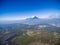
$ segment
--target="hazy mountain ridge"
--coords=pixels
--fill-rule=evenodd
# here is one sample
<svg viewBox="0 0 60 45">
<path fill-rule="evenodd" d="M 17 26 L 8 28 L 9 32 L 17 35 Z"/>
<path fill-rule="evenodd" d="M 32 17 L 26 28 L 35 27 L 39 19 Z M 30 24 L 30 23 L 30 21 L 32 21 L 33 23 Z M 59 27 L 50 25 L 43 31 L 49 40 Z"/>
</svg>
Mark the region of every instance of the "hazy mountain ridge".
<svg viewBox="0 0 60 45">
<path fill-rule="evenodd" d="M 60 18 L 56 18 L 46 19 L 42 19 L 35 16 L 34 17 L 25 19 L 24 20 L 20 20 L 16 21 L 6 22 L 0 23 L 1 24 L 15 24 L 13 23 L 17 24 L 15 23 L 22 24 L 32 25 L 43 24 L 49 24 L 55 26 L 59 27 L 58 26 L 60 27 L 59 24 L 60 26 Z"/>
<path fill-rule="evenodd" d="M 20 21 L 20 23 L 25 24 L 33 25 L 40 24 L 50 24 L 48 23 L 53 24 L 57 24 L 55 25 L 60 24 L 60 18 L 56 18 L 48 19 L 41 19 L 35 16 L 36 17 L 30 18 L 28 18 L 22 21 Z"/>
</svg>

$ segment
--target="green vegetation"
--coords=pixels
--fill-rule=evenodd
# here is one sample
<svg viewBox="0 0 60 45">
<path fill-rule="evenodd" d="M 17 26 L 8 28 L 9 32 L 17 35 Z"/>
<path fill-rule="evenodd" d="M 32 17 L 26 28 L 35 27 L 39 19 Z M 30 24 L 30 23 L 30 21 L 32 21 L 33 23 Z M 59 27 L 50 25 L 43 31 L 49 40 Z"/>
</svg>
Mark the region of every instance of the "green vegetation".
<svg viewBox="0 0 60 45">
<path fill-rule="evenodd" d="M 27 35 L 25 35 L 20 37 L 19 37 L 14 40 L 15 41 L 17 41 L 15 42 L 21 45 L 27 45 L 35 40 L 34 39 L 34 38 Z"/>
<path fill-rule="evenodd" d="M 32 45 L 31 43 L 34 43 L 37 45 L 38 41 L 40 44 L 42 43 L 46 45 L 46 44 L 55 45 L 59 45 L 60 43 L 60 38 L 58 34 L 56 35 L 52 34 L 54 33 L 50 33 L 44 32 L 44 33 L 42 32 L 39 34 L 38 35 L 36 31 L 36 34 L 34 30 L 33 34 L 31 30 L 30 32 L 28 31 L 25 35 L 19 36 L 14 40 L 15 42 L 21 45 L 27 45 L 31 44 Z M 43 33 L 44 35 L 41 34 Z M 46 35 L 46 33 L 47 33 L 47 34 Z M 31 35 L 32 35 L 32 36 L 31 37 Z M 56 39 L 56 37 L 57 37 L 57 38 Z M 37 43 L 35 43 L 35 42 L 36 42 Z"/>
</svg>

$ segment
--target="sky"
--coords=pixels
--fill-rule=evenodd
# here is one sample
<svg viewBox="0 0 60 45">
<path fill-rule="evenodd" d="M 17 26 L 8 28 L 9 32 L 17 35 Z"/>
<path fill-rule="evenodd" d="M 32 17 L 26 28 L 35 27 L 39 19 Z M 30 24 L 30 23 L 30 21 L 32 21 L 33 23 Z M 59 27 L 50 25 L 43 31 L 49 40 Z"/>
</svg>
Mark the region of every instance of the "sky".
<svg viewBox="0 0 60 45">
<path fill-rule="evenodd" d="M 58 14 L 60 17 L 60 0 L 0 0 L 0 21 L 11 20 L 20 20 L 30 17 L 36 16 L 40 18 L 48 18 L 50 16 L 55 16 L 55 18 Z"/>
</svg>

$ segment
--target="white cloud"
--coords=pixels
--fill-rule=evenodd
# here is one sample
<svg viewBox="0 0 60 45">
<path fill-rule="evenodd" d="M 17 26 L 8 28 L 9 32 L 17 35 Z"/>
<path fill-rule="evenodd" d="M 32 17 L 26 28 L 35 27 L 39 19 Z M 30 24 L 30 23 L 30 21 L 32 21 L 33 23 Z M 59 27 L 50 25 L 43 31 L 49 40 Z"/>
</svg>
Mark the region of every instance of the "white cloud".
<svg viewBox="0 0 60 45">
<path fill-rule="evenodd" d="M 5 16 L 0 17 L 0 21 L 8 21 L 19 20 L 23 20 L 23 19 L 31 17 L 36 16 L 40 18 L 59 18 L 60 16 L 60 11 L 56 10 L 40 10 L 42 11 L 37 11 L 29 12 L 19 13 L 21 12 L 16 13 L 12 13 L 8 14 L 10 13 L 6 14 L 1 14 L 3 15 Z"/>
</svg>

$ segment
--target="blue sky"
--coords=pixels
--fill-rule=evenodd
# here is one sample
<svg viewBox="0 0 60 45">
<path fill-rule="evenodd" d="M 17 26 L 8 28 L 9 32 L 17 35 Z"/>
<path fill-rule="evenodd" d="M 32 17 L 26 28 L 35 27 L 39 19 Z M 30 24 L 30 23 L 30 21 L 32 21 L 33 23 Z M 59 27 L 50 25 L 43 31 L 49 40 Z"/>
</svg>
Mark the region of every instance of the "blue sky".
<svg viewBox="0 0 60 45">
<path fill-rule="evenodd" d="M 16 20 L 25 18 L 33 16 L 42 17 L 48 17 L 50 15 L 60 15 L 60 0 L 0 0 L 0 20 Z"/>
</svg>

